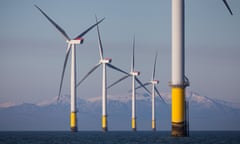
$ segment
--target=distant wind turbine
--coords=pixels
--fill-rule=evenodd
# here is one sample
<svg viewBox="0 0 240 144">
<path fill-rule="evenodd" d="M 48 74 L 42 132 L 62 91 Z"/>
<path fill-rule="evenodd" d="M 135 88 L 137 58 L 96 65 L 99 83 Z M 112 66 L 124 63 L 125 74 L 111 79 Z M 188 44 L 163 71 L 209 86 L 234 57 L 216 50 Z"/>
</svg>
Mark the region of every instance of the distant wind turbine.
<svg viewBox="0 0 240 144">
<path fill-rule="evenodd" d="M 185 21 L 184 14 L 184 8 L 185 0 L 172 0 L 172 76 L 170 84 L 172 93 L 172 128 L 171 135 L 176 137 L 180 137 L 187 136 L 187 126 L 185 116 L 186 112 L 185 99 L 185 89 L 188 85 L 189 87 L 189 82 L 185 76 L 185 62 L 184 51 L 185 45 L 184 41 L 185 35 L 184 29 L 185 25 L 184 26 Z M 226 0 L 223 0 L 224 3 L 231 15 L 233 15 L 233 14 Z"/>
<path fill-rule="evenodd" d="M 121 72 L 125 74 L 127 74 L 128 73 L 118 68 L 111 64 L 110 64 L 112 60 L 111 58 L 104 58 L 103 53 L 103 48 L 101 39 L 98 24 L 97 26 L 98 40 L 99 50 L 100 58 L 99 63 L 94 66 L 80 81 L 77 85 L 77 87 L 93 72 L 101 65 L 102 65 L 102 127 L 103 131 L 107 131 L 108 130 L 107 123 L 107 91 L 106 84 L 107 86 L 106 66 L 107 66 L 117 71 Z M 96 16 L 96 20 L 97 22 L 97 18 Z"/>
<path fill-rule="evenodd" d="M 133 48 L 132 57 L 131 72 L 125 76 L 121 78 L 109 86 L 107 87 L 110 88 L 118 83 L 122 81 L 130 76 L 132 77 L 132 121 L 131 119 L 132 129 L 134 131 L 136 131 L 136 101 L 135 82 L 136 80 L 139 84 L 140 85 L 150 94 L 151 94 L 151 93 L 137 77 L 139 74 L 140 76 L 140 72 L 136 71 L 135 71 L 134 67 L 135 61 L 134 55 L 135 51 L 135 38 L 134 36 L 133 43 Z"/>
<path fill-rule="evenodd" d="M 155 111 L 155 92 L 156 92 L 163 102 L 166 104 L 165 100 L 163 99 L 155 85 L 159 83 L 159 81 L 157 80 L 155 80 L 155 76 L 156 64 L 157 58 L 157 54 L 156 52 L 154 63 L 152 76 L 151 81 L 147 82 L 144 84 L 143 84 L 144 86 L 151 85 L 152 85 L 152 92 L 151 90 L 152 98 L 152 130 L 155 131 L 156 131 L 156 125 L 155 114 L 156 116 Z M 137 87 L 135 88 L 137 89 L 143 87 L 141 86 Z"/>
<path fill-rule="evenodd" d="M 79 35 L 73 39 L 70 39 L 70 38 L 64 30 L 57 24 L 42 10 L 36 5 L 35 6 L 48 20 L 51 24 L 55 26 L 58 31 L 64 36 L 68 45 L 65 57 L 62 73 L 61 78 L 60 86 L 58 96 L 58 101 L 61 94 L 61 92 L 63 81 L 65 70 L 67 63 L 70 51 L 72 50 L 71 63 L 71 108 L 70 121 L 70 125 L 71 131 L 75 132 L 78 130 L 77 127 L 76 102 L 76 92 L 77 94 L 76 87 L 76 68 L 75 70 L 76 64 L 76 52 L 75 54 L 76 48 L 76 44 L 82 44 L 84 40 L 83 37 L 86 34 L 92 29 L 104 20 L 104 18 L 94 24 L 87 29 Z"/>
</svg>

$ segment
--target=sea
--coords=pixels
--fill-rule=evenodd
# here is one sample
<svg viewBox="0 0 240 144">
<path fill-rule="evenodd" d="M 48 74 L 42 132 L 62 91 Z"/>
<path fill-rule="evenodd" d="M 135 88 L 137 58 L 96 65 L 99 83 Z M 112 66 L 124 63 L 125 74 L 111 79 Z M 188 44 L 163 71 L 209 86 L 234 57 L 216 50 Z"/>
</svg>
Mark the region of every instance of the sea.
<svg viewBox="0 0 240 144">
<path fill-rule="evenodd" d="M 38 131 L 40 132 L 34 131 L 20 131 L 12 132 L 14 131 L 8 132 L 0 132 L 0 144 L 240 144 L 240 131 L 190 131 L 189 137 L 171 137 L 169 131 L 158 132 L 146 131 L 139 131 L 135 132 L 127 131 L 111 131 L 107 132 L 95 131 L 83 131 L 72 133 L 74 132 L 62 131 Z"/>
</svg>

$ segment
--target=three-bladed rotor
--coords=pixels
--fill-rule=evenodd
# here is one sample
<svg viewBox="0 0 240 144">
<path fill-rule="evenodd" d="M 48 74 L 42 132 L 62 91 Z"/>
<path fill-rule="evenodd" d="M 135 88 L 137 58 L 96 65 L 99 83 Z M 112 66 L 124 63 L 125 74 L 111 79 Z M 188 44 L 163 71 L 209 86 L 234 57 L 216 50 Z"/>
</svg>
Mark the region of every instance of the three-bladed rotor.
<svg viewBox="0 0 240 144">
<path fill-rule="evenodd" d="M 165 104 L 166 104 L 165 100 L 163 98 L 160 94 L 160 93 L 157 88 L 156 85 L 157 84 L 159 83 L 159 80 L 155 80 L 155 75 L 157 58 L 158 54 L 157 56 L 157 52 L 156 51 L 154 62 L 153 68 L 152 77 L 150 81 L 143 84 L 145 86 L 152 85 L 152 87 L 154 87 L 154 91 L 151 92 L 151 93 L 155 93 L 153 92 L 155 91 L 157 94 Z M 138 89 L 142 87 L 141 85 L 137 87 L 135 88 Z"/>
<path fill-rule="evenodd" d="M 66 40 L 68 44 L 64 61 L 63 68 L 61 76 L 60 87 L 59 86 L 58 100 L 61 94 L 61 92 L 64 76 L 64 75 L 67 63 L 70 51 L 72 47 L 72 45 L 81 44 L 82 44 L 84 40 L 83 37 L 86 34 L 92 29 L 104 20 L 106 18 L 104 18 L 92 25 L 80 34 L 73 39 L 70 39 L 70 38 L 67 34 L 63 28 L 62 28 L 52 19 L 41 9 L 36 5 L 34 5 L 48 20 L 52 25 L 56 27 L 57 30 L 63 35 Z"/>
<path fill-rule="evenodd" d="M 99 49 L 99 51 L 100 59 L 98 63 L 92 68 L 87 73 L 77 84 L 77 87 L 90 75 L 101 65 L 103 64 L 107 64 L 105 65 L 110 68 L 125 74 L 129 74 L 128 73 L 117 67 L 111 64 L 112 60 L 111 58 L 104 58 L 103 46 L 102 43 L 100 33 L 99 27 L 97 24 L 98 43 Z M 98 21 L 96 16 L 96 22 Z"/>
<path fill-rule="evenodd" d="M 135 37 L 134 35 L 133 41 L 132 54 L 132 58 L 131 69 L 130 73 L 128 73 L 124 71 L 123 70 L 124 75 L 125 73 L 126 75 L 114 82 L 107 87 L 110 88 L 122 81 L 131 76 L 133 77 L 133 75 L 138 84 L 142 86 L 147 92 L 147 93 L 151 94 L 151 93 L 145 86 L 136 76 L 140 75 L 140 72 L 136 71 L 135 70 Z"/>
</svg>

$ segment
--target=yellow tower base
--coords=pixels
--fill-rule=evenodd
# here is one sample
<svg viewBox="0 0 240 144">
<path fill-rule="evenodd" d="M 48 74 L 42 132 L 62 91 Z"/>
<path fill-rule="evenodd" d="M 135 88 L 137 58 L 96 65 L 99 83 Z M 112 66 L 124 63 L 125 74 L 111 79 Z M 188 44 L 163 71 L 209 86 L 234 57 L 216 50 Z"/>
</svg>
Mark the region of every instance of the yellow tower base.
<svg viewBox="0 0 240 144">
<path fill-rule="evenodd" d="M 156 131 L 156 124 L 155 120 L 152 120 L 152 131 Z"/>
<path fill-rule="evenodd" d="M 103 116 L 102 117 L 102 129 L 105 133 L 108 129 L 107 128 L 107 116 L 105 115 Z"/>
<path fill-rule="evenodd" d="M 182 137 L 186 136 L 185 116 L 185 88 L 180 86 L 172 86 L 172 131 L 171 135 L 174 136 L 178 137 Z"/>
<path fill-rule="evenodd" d="M 136 118 L 132 118 L 132 130 L 135 131 L 136 131 Z"/>
<path fill-rule="evenodd" d="M 77 117 L 76 112 L 71 112 L 70 117 L 70 127 L 72 132 L 77 132 L 78 131 L 77 126 Z"/>
</svg>

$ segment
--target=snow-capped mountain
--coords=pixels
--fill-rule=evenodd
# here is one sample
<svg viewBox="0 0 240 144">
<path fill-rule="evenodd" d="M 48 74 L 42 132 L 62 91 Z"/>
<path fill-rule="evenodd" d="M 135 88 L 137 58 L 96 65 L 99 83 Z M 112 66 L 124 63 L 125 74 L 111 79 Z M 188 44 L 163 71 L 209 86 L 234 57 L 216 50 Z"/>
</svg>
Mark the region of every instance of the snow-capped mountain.
<svg viewBox="0 0 240 144">
<path fill-rule="evenodd" d="M 57 101 L 57 97 L 54 97 L 53 99 L 35 104 L 29 104 L 25 103 L 21 104 L 7 103 L 0 104 L 0 130 L 69 130 L 70 96 L 62 96 L 60 101 Z M 186 96 L 189 104 L 190 129 L 199 130 L 240 130 L 240 126 L 238 124 L 240 120 L 240 109 L 238 103 L 232 103 L 220 100 L 210 99 L 209 97 L 203 96 L 193 92 L 187 92 Z M 110 130 L 130 130 L 131 114 L 131 93 L 119 95 L 108 95 L 108 102 L 107 106 L 108 112 L 108 122 Z M 78 98 L 77 104 L 78 112 L 78 124 L 79 130 L 101 130 L 101 97 L 91 97 L 93 98 L 83 99 Z M 151 97 L 146 94 L 137 93 L 137 100 L 136 104 L 137 108 L 137 128 L 140 130 L 151 130 Z M 171 130 L 171 97 L 170 93 L 161 93 L 167 104 L 163 103 L 159 97 L 156 98 L 156 107 L 157 129 L 160 130 Z"/>
</svg>

